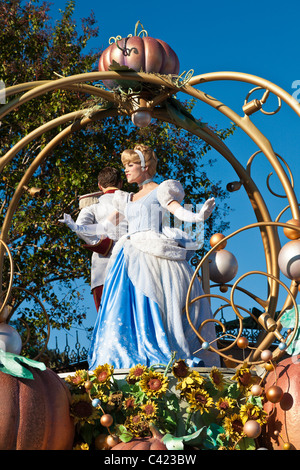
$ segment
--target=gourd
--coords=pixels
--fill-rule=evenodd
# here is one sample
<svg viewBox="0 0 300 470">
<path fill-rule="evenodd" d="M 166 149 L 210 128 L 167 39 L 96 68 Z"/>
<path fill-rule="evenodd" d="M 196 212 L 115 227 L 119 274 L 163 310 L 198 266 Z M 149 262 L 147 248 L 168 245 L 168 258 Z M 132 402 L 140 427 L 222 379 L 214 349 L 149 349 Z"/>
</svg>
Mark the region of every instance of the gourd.
<svg viewBox="0 0 300 470">
<path fill-rule="evenodd" d="M 163 435 L 159 431 L 154 425 L 150 425 L 151 436 L 143 437 L 135 437 L 130 441 L 126 443 L 122 442 L 118 444 L 112 448 L 113 451 L 118 450 L 135 450 L 133 451 L 140 450 L 152 450 L 150 451 L 159 450 L 168 450 L 166 446 L 162 441 Z"/>
<path fill-rule="evenodd" d="M 137 30 L 138 22 L 136 26 L 134 36 L 129 36 L 125 38 L 117 37 L 113 43 L 105 49 L 99 59 L 98 68 L 99 71 L 106 71 L 118 69 L 127 68 L 140 72 L 166 74 L 173 74 L 177 75 L 179 71 L 179 61 L 177 56 L 173 49 L 168 44 L 162 40 L 146 36 L 137 35 Z M 104 81 L 109 88 L 116 86 L 117 82 L 113 81 Z M 143 29 L 140 33 L 148 34 Z M 119 84 L 122 85 L 122 80 Z"/>
<path fill-rule="evenodd" d="M 73 444 L 75 429 L 73 421 L 70 415 L 70 406 L 71 396 L 66 384 L 56 373 L 49 369 L 41 370 L 29 367 L 28 368 L 32 373 L 33 379 L 20 378 L 0 371 L 0 450 L 71 450 Z"/>
</svg>

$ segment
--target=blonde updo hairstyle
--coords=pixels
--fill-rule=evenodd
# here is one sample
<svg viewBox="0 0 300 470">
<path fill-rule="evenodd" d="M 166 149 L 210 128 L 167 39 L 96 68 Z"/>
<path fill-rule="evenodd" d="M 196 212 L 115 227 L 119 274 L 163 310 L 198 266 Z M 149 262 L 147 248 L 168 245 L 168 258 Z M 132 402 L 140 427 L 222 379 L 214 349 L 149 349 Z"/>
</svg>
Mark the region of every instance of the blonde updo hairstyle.
<svg viewBox="0 0 300 470">
<path fill-rule="evenodd" d="M 146 167 L 147 167 L 149 176 L 152 177 L 156 174 L 157 158 L 153 150 L 149 147 L 145 145 L 141 144 L 137 144 L 133 149 L 126 149 L 122 152 L 121 157 L 122 164 L 124 165 L 128 163 L 142 163 L 138 154 L 135 150 L 138 150 L 143 153 Z"/>
</svg>

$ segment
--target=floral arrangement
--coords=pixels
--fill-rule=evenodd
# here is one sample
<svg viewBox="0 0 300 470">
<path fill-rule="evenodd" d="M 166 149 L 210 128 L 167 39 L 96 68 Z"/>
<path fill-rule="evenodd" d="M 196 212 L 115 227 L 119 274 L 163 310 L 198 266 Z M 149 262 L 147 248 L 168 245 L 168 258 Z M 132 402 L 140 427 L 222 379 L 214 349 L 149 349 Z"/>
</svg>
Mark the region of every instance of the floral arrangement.
<svg viewBox="0 0 300 470">
<path fill-rule="evenodd" d="M 195 369 L 190 369 L 185 361 L 172 359 L 166 367 L 149 367 L 139 364 L 130 369 L 126 377 L 118 380 L 114 376 L 114 368 L 108 364 L 98 366 L 92 373 L 85 370 L 79 370 L 65 379 L 70 389 L 72 396 L 71 412 L 76 426 L 75 450 L 105 450 L 113 448 L 120 441 L 127 442 L 137 437 L 142 438 L 150 435 L 151 424 L 155 426 L 164 436 L 163 441 L 168 449 L 181 449 L 185 448 L 227 450 L 255 450 L 255 437 L 245 431 L 245 423 L 249 421 L 260 428 L 267 420 L 267 414 L 263 409 L 263 398 L 251 393 L 251 388 L 260 379 L 252 375 L 246 363 L 230 378 L 225 378 L 218 368 L 212 367 L 209 374 L 203 375 Z"/>
</svg>

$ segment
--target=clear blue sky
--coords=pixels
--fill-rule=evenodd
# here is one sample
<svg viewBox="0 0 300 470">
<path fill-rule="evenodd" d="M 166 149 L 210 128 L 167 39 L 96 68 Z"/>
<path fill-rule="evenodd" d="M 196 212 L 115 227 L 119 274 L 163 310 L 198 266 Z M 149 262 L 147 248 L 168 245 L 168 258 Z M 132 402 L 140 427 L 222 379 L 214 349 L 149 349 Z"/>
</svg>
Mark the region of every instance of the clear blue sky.
<svg viewBox="0 0 300 470">
<path fill-rule="evenodd" d="M 150 36 L 164 40 L 176 51 L 180 61 L 180 73 L 192 69 L 195 76 L 204 73 L 220 71 L 233 71 L 247 73 L 265 78 L 281 87 L 291 94 L 297 90 L 292 86 L 300 78 L 299 55 L 299 23 L 300 5 L 298 1 L 294 0 L 285 3 L 277 0 L 257 1 L 247 2 L 235 0 L 204 2 L 192 0 L 188 2 L 181 1 L 165 2 L 158 0 L 147 2 L 136 1 L 126 2 L 118 0 L 111 2 L 98 2 L 90 0 L 76 0 L 75 17 L 80 27 L 80 18 L 88 16 L 93 10 L 99 26 L 99 37 L 90 41 L 90 47 L 102 49 L 108 46 L 108 41 L 111 36 L 126 36 L 134 31 L 135 24 L 139 19 Z M 296 191 L 299 195 L 300 146 L 299 135 L 300 118 L 284 104 L 282 110 L 275 116 L 265 116 L 259 113 L 253 117 L 253 121 L 272 143 L 274 150 L 288 162 L 294 174 Z M 258 230 L 253 230 L 229 241 L 227 248 L 235 254 L 239 263 L 239 275 L 253 269 L 265 269 L 263 251 Z M 229 82 L 203 85 L 201 89 L 219 99 L 242 115 L 242 106 L 246 95 L 253 86 Z M 232 210 L 230 214 L 231 228 L 226 235 L 243 226 L 256 221 L 244 189 L 232 194 L 228 200 Z M 267 192 L 265 182 L 267 176 L 271 169 L 262 154 L 253 165 L 254 178 L 266 199 L 270 212 L 274 218 L 286 204 L 286 200 L 275 198 Z M 245 166 L 249 158 L 257 149 L 251 140 L 240 131 L 225 142 L 234 154 Z M 207 106 L 200 103 L 195 110 L 195 116 L 212 125 L 217 125 L 221 128 L 230 124 L 224 116 Z M 219 161 L 211 171 L 211 178 L 222 181 L 225 187 L 228 182 L 236 179 L 235 173 L 223 157 L 213 154 Z M 259 295 L 266 297 L 264 278 L 250 279 L 247 287 Z M 58 9 L 64 9 L 65 1 L 52 0 L 51 15 L 56 19 Z M 272 188 L 283 193 L 275 175 L 271 180 Z M 270 99 L 266 110 L 274 109 L 275 100 Z M 250 308 L 254 304 L 244 297 L 245 306 Z M 89 301 L 91 305 L 90 320 L 94 321 L 93 304 Z"/>
</svg>

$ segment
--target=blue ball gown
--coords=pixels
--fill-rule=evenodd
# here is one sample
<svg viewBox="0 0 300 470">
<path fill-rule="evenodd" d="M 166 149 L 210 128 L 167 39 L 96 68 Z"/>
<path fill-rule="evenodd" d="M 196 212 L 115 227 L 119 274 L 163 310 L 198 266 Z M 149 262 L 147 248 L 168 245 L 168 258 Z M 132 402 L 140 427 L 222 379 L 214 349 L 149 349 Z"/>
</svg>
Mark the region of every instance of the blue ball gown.
<svg viewBox="0 0 300 470">
<path fill-rule="evenodd" d="M 184 312 L 187 292 L 194 271 L 187 260 L 190 251 L 184 246 L 184 239 L 178 240 L 178 231 L 164 230 L 163 220 L 168 203 L 172 200 L 182 201 L 184 194 L 181 184 L 174 180 L 166 180 L 145 196 L 135 201 L 130 201 L 130 195 L 121 191 L 115 193 L 114 206 L 125 215 L 129 227 L 128 234 L 122 237 L 115 245 L 108 268 L 101 303 L 92 336 L 88 357 L 89 369 L 93 370 L 99 365 L 107 363 L 112 365 L 117 369 L 127 369 L 139 364 L 149 366 L 159 364 L 165 365 L 169 363 L 172 353 L 176 351 L 176 359 L 185 359 L 190 366 L 206 366 L 219 365 L 219 356 L 214 352 L 202 350 L 196 352 L 201 346 L 198 338 L 191 327 Z M 212 317 L 208 300 L 204 298 L 193 304 L 189 313 L 194 326 L 199 327 L 202 321 Z M 207 342 L 215 339 L 215 326 L 210 321 L 204 328 L 203 333 Z M 191 299 L 203 294 L 200 282 L 196 279 L 192 286 Z"/>
</svg>

